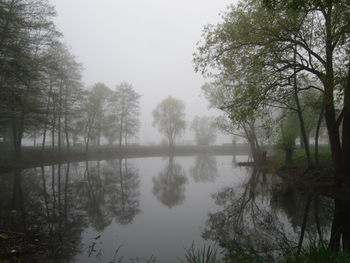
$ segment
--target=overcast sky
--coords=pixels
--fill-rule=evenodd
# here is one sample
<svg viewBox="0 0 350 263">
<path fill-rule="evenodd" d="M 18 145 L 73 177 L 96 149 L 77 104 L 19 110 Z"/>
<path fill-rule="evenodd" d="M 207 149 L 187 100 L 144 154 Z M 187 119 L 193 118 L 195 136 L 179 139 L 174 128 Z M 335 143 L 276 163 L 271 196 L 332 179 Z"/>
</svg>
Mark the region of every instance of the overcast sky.
<svg viewBox="0 0 350 263">
<path fill-rule="evenodd" d="M 206 101 L 201 92 L 200 87 L 204 83 L 204 79 L 193 71 L 192 55 L 196 50 L 196 43 L 201 39 L 201 35 L 204 25 L 220 22 L 220 15 L 234 0 L 91 0 L 50 0 L 57 10 L 56 24 L 58 28 L 64 35 L 64 40 L 78 60 L 84 65 L 83 81 L 88 88 L 97 82 L 103 82 L 112 89 L 121 82 L 131 83 L 136 91 L 142 95 L 140 102 L 141 114 L 141 122 L 140 141 L 145 143 L 161 141 L 159 137 L 152 126 L 152 111 L 158 103 L 169 95 L 185 101 L 186 106 L 187 120 L 189 121 L 196 115 L 212 115 L 216 112 L 208 113 Z"/>
</svg>

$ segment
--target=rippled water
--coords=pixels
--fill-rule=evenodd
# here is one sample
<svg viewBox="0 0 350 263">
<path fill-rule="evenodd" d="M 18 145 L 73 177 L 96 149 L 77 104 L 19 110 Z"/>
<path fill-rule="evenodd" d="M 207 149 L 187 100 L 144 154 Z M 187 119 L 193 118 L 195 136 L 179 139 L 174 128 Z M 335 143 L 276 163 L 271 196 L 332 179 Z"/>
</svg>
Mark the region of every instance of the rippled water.
<svg viewBox="0 0 350 263">
<path fill-rule="evenodd" d="M 308 240 L 319 234 L 327 237 L 331 220 L 332 202 L 326 199 L 311 198 L 292 189 L 277 176 L 235 165 L 237 160 L 245 160 L 247 156 L 215 156 L 201 155 L 185 157 L 160 157 L 67 163 L 29 169 L 1 175 L 1 205 L 0 224 L 2 229 L 34 234 L 36 242 L 42 243 L 46 250 L 43 254 L 43 260 L 56 258 L 60 262 L 154 262 L 177 262 L 184 254 L 184 248 L 189 248 L 193 243 L 199 248 L 214 242 L 230 249 L 239 247 L 248 251 L 259 253 L 295 245 L 298 240 L 305 204 L 312 203 L 308 211 L 310 220 L 307 235 Z"/>
</svg>

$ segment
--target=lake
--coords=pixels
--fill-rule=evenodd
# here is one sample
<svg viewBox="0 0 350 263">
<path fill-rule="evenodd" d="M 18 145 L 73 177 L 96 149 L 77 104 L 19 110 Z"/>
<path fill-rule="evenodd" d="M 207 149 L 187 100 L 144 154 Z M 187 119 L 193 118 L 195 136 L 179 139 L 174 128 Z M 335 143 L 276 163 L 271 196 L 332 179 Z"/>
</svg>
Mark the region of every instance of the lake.
<svg viewBox="0 0 350 263">
<path fill-rule="evenodd" d="M 304 243 L 319 238 L 328 239 L 332 220 L 333 203 L 331 199 L 299 192 L 287 183 L 281 177 L 248 167 L 237 166 L 237 161 L 246 161 L 248 156 L 221 156 L 199 155 L 182 157 L 181 156 L 122 159 L 66 163 L 17 171 L 1 175 L 0 180 L 1 189 L 0 198 L 0 229 L 26 234 L 34 252 L 27 248 L 21 248 L 14 241 L 5 240 L 12 243 L 6 249 L 15 249 L 17 253 L 26 253 L 35 262 L 105 262 L 177 262 L 184 257 L 185 250 L 193 245 L 197 248 L 210 245 L 230 249 L 240 248 L 253 254 L 263 254 L 274 256 L 298 245 L 304 214 L 308 213 L 308 219 Z"/>
</svg>

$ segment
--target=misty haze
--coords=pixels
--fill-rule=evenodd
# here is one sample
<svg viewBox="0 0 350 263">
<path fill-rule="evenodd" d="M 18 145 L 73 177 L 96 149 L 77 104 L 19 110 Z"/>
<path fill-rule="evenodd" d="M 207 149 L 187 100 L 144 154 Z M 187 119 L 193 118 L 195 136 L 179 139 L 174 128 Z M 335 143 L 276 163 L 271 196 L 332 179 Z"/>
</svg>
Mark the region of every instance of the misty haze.
<svg viewBox="0 0 350 263">
<path fill-rule="evenodd" d="M 245 263 L 350 262 L 350 14 L 350 1 L 276 0 L 99 0 L 0 0 L 0 263 L 39 262 L 178 263 Z"/>
</svg>

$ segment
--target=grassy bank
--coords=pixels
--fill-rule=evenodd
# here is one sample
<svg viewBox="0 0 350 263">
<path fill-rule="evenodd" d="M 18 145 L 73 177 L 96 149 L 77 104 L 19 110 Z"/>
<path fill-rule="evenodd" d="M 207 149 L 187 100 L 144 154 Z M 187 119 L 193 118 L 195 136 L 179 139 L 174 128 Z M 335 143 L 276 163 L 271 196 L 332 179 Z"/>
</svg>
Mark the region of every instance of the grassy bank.
<svg viewBox="0 0 350 263">
<path fill-rule="evenodd" d="M 246 255 L 242 253 L 236 256 L 226 257 L 222 254 L 218 252 L 218 249 L 212 248 L 210 247 L 198 250 L 192 247 L 186 251 L 184 258 L 181 262 L 184 263 L 350 263 L 350 254 L 346 252 L 336 252 L 329 250 L 326 244 L 320 244 L 316 245 L 310 245 L 309 247 L 302 249 L 298 254 L 297 252 L 291 253 L 279 259 L 273 260 L 269 259 L 265 259 Z"/>
<path fill-rule="evenodd" d="M 296 148 L 293 153 L 292 163 L 291 165 L 295 167 L 297 167 L 301 169 L 306 169 L 307 167 L 307 159 L 304 148 Z M 332 159 L 330 150 L 329 146 L 324 145 L 319 147 L 319 167 L 323 168 L 332 166 Z M 280 150 L 276 150 L 275 154 L 274 155 L 270 157 L 271 161 L 277 165 L 279 167 L 283 167 L 285 164 L 285 156 L 284 152 Z M 315 157 L 314 155 L 312 156 L 313 162 L 315 162 Z M 313 154 L 314 150 L 312 146 L 310 149 Z"/>
</svg>

